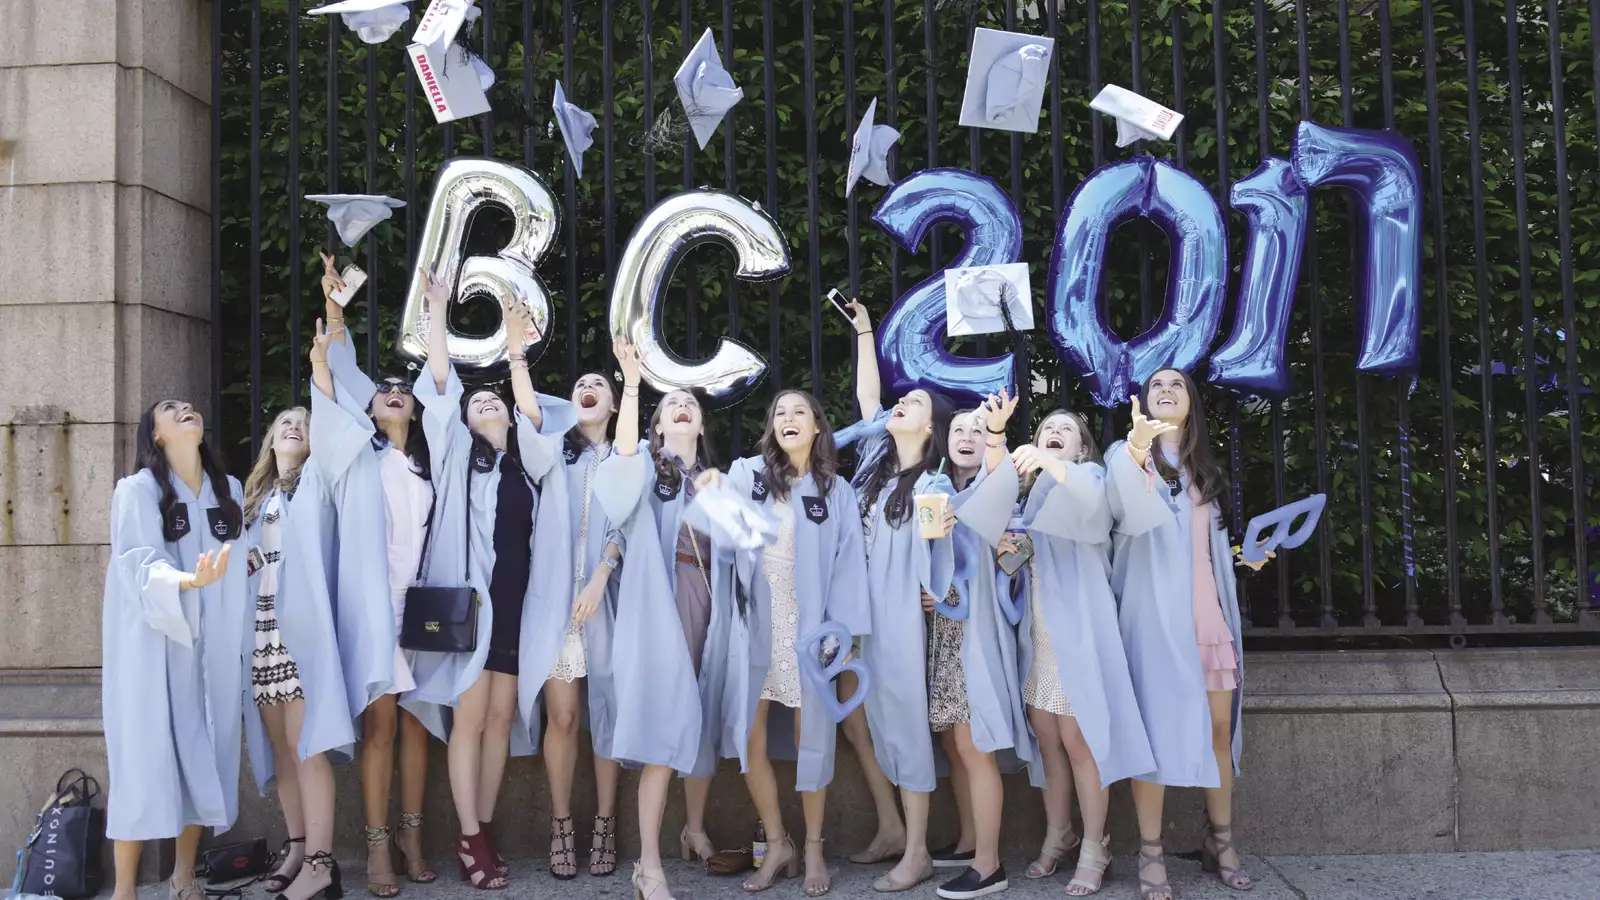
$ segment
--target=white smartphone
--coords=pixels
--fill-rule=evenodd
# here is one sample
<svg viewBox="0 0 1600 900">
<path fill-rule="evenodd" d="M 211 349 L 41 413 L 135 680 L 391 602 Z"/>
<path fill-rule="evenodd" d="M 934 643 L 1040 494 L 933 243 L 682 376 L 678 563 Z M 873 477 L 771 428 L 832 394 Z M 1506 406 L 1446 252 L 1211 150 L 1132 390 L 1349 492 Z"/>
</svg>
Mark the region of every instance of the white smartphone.
<svg viewBox="0 0 1600 900">
<path fill-rule="evenodd" d="M 839 312 L 844 317 L 853 324 L 854 322 L 854 317 L 847 307 L 849 300 L 838 288 L 831 288 L 826 296 L 829 301 Z"/>
<path fill-rule="evenodd" d="M 330 296 L 341 308 L 345 307 L 364 284 L 367 279 L 367 274 L 360 268 L 352 264 L 344 269 L 340 276 L 345 285 L 343 289 L 333 292 Z"/>
</svg>

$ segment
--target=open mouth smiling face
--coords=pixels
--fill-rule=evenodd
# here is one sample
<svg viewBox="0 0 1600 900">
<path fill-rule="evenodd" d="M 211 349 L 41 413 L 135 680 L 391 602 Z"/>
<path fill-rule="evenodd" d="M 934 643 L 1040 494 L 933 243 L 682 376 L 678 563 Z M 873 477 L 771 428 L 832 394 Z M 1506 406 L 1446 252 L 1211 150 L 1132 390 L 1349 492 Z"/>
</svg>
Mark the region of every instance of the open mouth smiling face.
<svg viewBox="0 0 1600 900">
<path fill-rule="evenodd" d="M 683 434 L 698 435 L 702 427 L 702 411 L 696 396 L 686 391 L 676 390 L 667 394 L 661 401 L 658 429 L 662 434 Z"/>
<path fill-rule="evenodd" d="M 952 417 L 948 438 L 950 460 L 958 467 L 969 468 L 977 466 L 981 460 L 985 442 L 983 435 L 984 427 L 984 417 L 980 411 L 971 411 Z"/>
<path fill-rule="evenodd" d="M 817 423 L 807 400 L 800 394 L 789 394 L 780 399 L 775 407 L 772 425 L 779 446 L 787 452 L 809 448 L 817 433 Z"/>
<path fill-rule="evenodd" d="M 927 430 L 932 420 L 933 409 L 932 400 L 926 391 L 914 390 L 902 397 L 891 410 L 886 427 L 890 433 L 909 435 L 921 433 Z"/>
<path fill-rule="evenodd" d="M 503 426 L 509 424 L 509 412 L 504 402 L 493 391 L 481 390 L 470 396 L 467 407 L 467 423 L 470 430 L 477 434 L 484 426 L 497 423 Z"/>
<path fill-rule="evenodd" d="M 1040 425 L 1037 446 L 1053 457 L 1070 461 L 1076 460 L 1081 456 L 1083 445 L 1083 438 L 1076 419 L 1069 415 L 1059 413 L 1049 417 Z"/>
<path fill-rule="evenodd" d="M 1162 421 L 1179 424 L 1186 420 L 1190 410 L 1189 392 L 1185 377 L 1182 373 L 1175 370 L 1168 369 L 1159 372 L 1151 378 L 1147 391 L 1147 414 Z"/>
<path fill-rule="evenodd" d="M 580 421 L 593 421 L 607 419 L 614 410 L 614 401 L 610 383 L 604 376 L 594 373 L 588 373 L 578 378 L 574 385 L 571 397 L 572 404 L 577 408 Z"/>
<path fill-rule="evenodd" d="M 159 445 L 171 440 L 179 440 L 197 445 L 203 436 L 204 426 L 203 418 L 189 402 L 177 400 L 165 400 L 156 405 L 154 416 L 154 436 Z"/>
</svg>

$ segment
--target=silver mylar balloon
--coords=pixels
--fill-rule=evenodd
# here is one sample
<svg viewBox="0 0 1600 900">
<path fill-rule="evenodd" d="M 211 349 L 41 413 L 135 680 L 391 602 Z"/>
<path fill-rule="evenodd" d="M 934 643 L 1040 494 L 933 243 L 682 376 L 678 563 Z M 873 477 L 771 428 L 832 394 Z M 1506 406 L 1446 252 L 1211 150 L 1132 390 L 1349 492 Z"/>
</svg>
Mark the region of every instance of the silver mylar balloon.
<svg viewBox="0 0 1600 900">
<path fill-rule="evenodd" d="M 620 258 L 611 299 L 609 317 L 611 335 L 628 339 L 638 350 L 643 378 L 656 390 L 697 389 L 718 405 L 728 405 L 743 397 L 761 381 L 768 367 L 764 360 L 746 345 L 727 337 L 719 338 L 717 350 L 709 359 L 690 363 L 670 351 L 660 339 L 660 308 L 678 264 L 694 247 L 714 240 L 729 245 L 738 258 L 737 278 L 758 282 L 779 277 L 791 270 L 786 240 L 773 219 L 750 202 L 726 192 L 703 189 L 677 194 L 658 203 L 637 225 Z"/>
<path fill-rule="evenodd" d="M 430 202 L 418 252 L 417 265 L 431 272 L 435 279 L 454 285 L 453 302 L 460 303 L 479 297 L 522 304 L 541 335 L 547 334 L 550 315 L 549 295 L 535 271 L 539 261 L 553 243 L 559 224 L 559 208 L 553 194 L 535 174 L 519 166 L 491 159 L 462 157 L 450 160 L 440 170 Z M 447 340 L 451 359 L 463 373 L 488 374 L 504 366 L 508 358 L 506 327 L 502 321 L 491 335 L 480 337 L 451 332 Z M 422 279 L 413 271 L 402 316 L 397 349 L 402 355 L 419 362 L 427 356 L 428 314 Z M 508 213 L 514 225 L 510 241 L 496 256 L 463 257 L 465 242 L 477 214 L 490 206 Z M 543 339 L 526 349 L 533 361 L 549 342 Z"/>
</svg>

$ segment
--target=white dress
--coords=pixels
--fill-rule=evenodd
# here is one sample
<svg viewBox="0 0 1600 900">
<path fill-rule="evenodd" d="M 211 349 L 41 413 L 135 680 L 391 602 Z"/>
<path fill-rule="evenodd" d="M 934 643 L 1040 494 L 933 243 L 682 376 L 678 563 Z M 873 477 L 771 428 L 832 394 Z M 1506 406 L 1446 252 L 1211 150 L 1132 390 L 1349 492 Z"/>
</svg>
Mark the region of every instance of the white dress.
<svg viewBox="0 0 1600 900">
<path fill-rule="evenodd" d="M 1030 560 L 1029 592 L 1032 657 L 1032 663 L 1023 685 L 1022 694 L 1025 705 L 1056 715 L 1072 716 L 1072 709 L 1060 677 L 1060 672 L 1039 599 L 1039 578 L 1034 562 Z"/>
<path fill-rule="evenodd" d="M 275 487 L 260 508 L 261 526 L 258 548 L 263 558 L 263 567 L 260 574 L 255 619 L 255 630 L 251 670 L 253 699 L 258 708 L 305 699 L 297 666 L 282 642 L 276 618 L 276 596 L 281 558 L 281 520 L 284 512 L 282 494 Z"/>
<path fill-rule="evenodd" d="M 388 574 L 397 636 L 403 620 L 406 592 L 414 582 L 426 539 L 428 518 L 433 498 L 433 488 L 430 481 L 415 474 L 409 459 L 402 449 L 391 446 L 383 452 L 380 462 L 380 477 L 383 488 L 386 518 Z M 410 653 L 401 649 L 396 643 L 393 685 L 388 693 L 399 694 L 415 689 Z"/>
<path fill-rule="evenodd" d="M 591 457 L 584 473 L 581 496 L 581 511 L 574 544 L 574 600 L 587 581 L 589 573 L 585 571 L 584 548 L 587 542 L 593 497 L 593 480 L 598 466 L 609 455 L 610 445 L 601 445 Z M 561 651 L 549 678 L 568 683 L 587 676 L 586 655 L 583 642 L 583 625 L 569 620 L 564 636 Z"/>
<path fill-rule="evenodd" d="M 801 690 L 796 646 L 799 626 L 799 614 L 795 575 L 795 527 L 792 505 L 787 499 L 775 502 L 774 513 L 780 524 L 777 539 L 763 550 L 763 569 L 768 580 L 771 599 L 771 654 L 769 670 L 759 698 L 791 708 L 799 708 L 801 704 Z"/>
</svg>

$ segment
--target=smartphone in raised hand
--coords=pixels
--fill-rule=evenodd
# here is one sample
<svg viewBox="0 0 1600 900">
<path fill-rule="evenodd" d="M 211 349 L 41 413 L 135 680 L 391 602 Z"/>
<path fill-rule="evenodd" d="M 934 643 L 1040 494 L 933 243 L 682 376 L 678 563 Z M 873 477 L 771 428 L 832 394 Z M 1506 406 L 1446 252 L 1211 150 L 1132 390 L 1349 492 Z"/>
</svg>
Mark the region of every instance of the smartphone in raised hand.
<svg viewBox="0 0 1600 900">
<path fill-rule="evenodd" d="M 831 288 L 826 297 L 836 310 L 853 325 L 855 318 L 848 308 L 850 301 L 838 288 Z"/>
<path fill-rule="evenodd" d="M 352 264 L 344 269 L 340 276 L 344 284 L 343 288 L 334 292 L 330 296 L 340 307 L 345 307 L 364 284 L 367 279 L 367 274 L 360 268 Z"/>
</svg>

